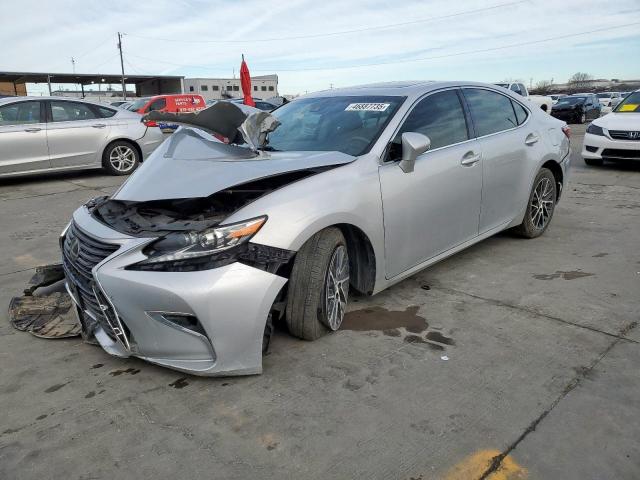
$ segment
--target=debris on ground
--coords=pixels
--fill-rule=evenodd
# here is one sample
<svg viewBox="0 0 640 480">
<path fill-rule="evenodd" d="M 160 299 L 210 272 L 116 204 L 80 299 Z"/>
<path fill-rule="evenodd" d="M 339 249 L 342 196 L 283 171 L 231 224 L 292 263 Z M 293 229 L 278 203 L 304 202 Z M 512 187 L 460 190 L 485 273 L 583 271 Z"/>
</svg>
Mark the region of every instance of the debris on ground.
<svg viewBox="0 0 640 480">
<path fill-rule="evenodd" d="M 29 282 L 29 287 L 24 290 L 24 296 L 12 297 L 8 310 L 10 321 L 13 327 L 21 331 L 26 331 L 39 338 L 66 338 L 81 335 L 81 327 L 76 317 L 72 300 L 66 291 L 52 291 L 34 295 L 37 289 L 53 285 L 64 278 L 64 272 L 61 264 L 54 264 L 37 267 L 36 272 Z"/>
</svg>

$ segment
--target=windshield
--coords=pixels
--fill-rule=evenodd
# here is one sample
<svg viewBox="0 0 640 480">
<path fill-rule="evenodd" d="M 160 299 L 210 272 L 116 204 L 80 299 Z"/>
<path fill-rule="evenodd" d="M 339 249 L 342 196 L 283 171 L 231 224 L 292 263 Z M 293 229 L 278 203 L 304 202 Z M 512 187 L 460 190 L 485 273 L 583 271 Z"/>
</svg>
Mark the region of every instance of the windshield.
<svg viewBox="0 0 640 480">
<path fill-rule="evenodd" d="M 361 155 L 367 152 L 395 113 L 406 97 L 390 96 L 337 96 L 302 99 L 291 102 L 271 112 L 282 123 L 277 129 L 269 134 L 267 150 L 279 151 L 338 151 L 355 156 Z"/>
<path fill-rule="evenodd" d="M 557 105 L 575 105 L 584 103 L 586 99 L 586 97 L 575 97 L 571 96 L 573 97 L 564 97 L 559 99 Z"/>
<path fill-rule="evenodd" d="M 131 105 L 127 107 L 127 109 L 132 111 L 136 111 L 143 107 L 149 100 L 149 98 L 140 98 L 132 103 Z"/>
<path fill-rule="evenodd" d="M 596 95 L 598 96 L 596 97 L 601 98 L 609 98 L 613 95 L 610 93 L 600 93 Z"/>
<path fill-rule="evenodd" d="M 637 91 L 630 94 L 621 102 L 617 106 L 614 111 L 617 113 L 630 113 L 634 112 L 636 113 L 640 113 L 640 91 Z"/>
</svg>

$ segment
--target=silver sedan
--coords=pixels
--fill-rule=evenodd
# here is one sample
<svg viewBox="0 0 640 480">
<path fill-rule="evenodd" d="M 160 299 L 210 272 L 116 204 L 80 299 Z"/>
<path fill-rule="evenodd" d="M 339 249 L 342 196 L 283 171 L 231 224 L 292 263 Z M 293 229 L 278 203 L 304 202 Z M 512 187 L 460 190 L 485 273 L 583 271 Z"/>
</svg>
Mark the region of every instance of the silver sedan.
<svg viewBox="0 0 640 480">
<path fill-rule="evenodd" d="M 200 375 L 250 374 L 262 372 L 262 354 L 268 345 L 274 319 L 281 318 L 294 336 L 310 341 L 340 328 L 352 292 L 370 296 L 429 266 L 509 227 L 525 238 L 534 238 L 546 231 L 569 175 L 569 132 L 566 125 L 503 88 L 478 83 L 416 82 L 383 84 L 325 91 L 301 97 L 272 112 L 246 114 L 224 101 L 194 115 L 178 115 L 172 119 L 185 125 L 169 138 L 113 196 L 94 199 L 76 211 L 61 240 L 68 290 L 75 301 L 85 336 L 95 337 L 107 352 L 121 357 L 135 356 L 157 364 Z M 161 120 L 169 120 L 166 114 L 149 114 Z M 219 142 L 222 137 L 232 140 L 230 145 Z"/>
<path fill-rule="evenodd" d="M 104 167 L 110 174 L 123 175 L 132 173 L 141 161 L 149 155 L 165 138 L 158 127 L 149 127 L 141 122 L 141 115 L 117 108 L 80 100 L 55 97 L 13 97 L 0 99 L 0 177 L 5 176 L 53 171 Z"/>
</svg>

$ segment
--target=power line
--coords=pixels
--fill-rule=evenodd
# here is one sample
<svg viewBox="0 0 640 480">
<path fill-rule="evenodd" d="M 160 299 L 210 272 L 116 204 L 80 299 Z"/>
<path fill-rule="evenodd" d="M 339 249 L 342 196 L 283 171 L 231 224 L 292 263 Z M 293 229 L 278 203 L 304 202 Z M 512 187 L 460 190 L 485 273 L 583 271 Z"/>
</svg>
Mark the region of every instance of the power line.
<svg viewBox="0 0 640 480">
<path fill-rule="evenodd" d="M 93 67 L 86 69 L 89 70 L 87 71 L 96 70 L 106 64 L 113 60 L 115 58 L 119 56 L 118 52 L 114 55 L 109 57 L 108 59 L 101 63 Z"/>
<path fill-rule="evenodd" d="M 529 0 L 520 0 L 511 2 L 470 10 L 434 17 L 429 17 L 405 22 L 395 23 L 349 30 L 313 34 L 245 40 L 234 40 L 212 39 L 204 40 L 174 39 L 151 37 L 127 33 L 128 36 L 143 39 L 157 41 L 185 43 L 244 43 L 267 42 L 305 39 L 344 35 L 369 31 L 387 29 L 422 23 L 425 23 L 477 13 L 498 9 L 524 3 L 529 3 Z"/>
<path fill-rule="evenodd" d="M 87 50 L 83 53 L 74 57 L 77 60 L 87 55 L 88 54 L 93 52 L 104 45 L 107 41 L 111 41 L 112 40 L 112 36 L 110 34 L 110 36 L 94 46 L 93 48 Z"/>
<path fill-rule="evenodd" d="M 582 32 L 552 37 L 531 41 L 522 42 L 495 47 L 473 50 L 427 57 L 421 57 L 412 59 L 362 64 L 352 66 L 348 65 L 331 67 L 314 67 L 299 69 L 283 69 L 273 67 L 267 70 L 290 71 L 315 71 L 324 70 L 345 69 L 396 64 L 408 63 L 461 56 L 470 54 L 483 53 L 511 48 L 536 44 L 595 33 L 633 26 L 640 25 L 640 21 L 627 24 L 619 25 Z M 259 71 L 258 68 L 253 70 Z"/>
<path fill-rule="evenodd" d="M 447 54 L 409 59 L 351 65 L 298 68 L 291 69 L 275 67 L 265 68 L 252 68 L 253 71 L 288 71 L 292 72 L 305 71 L 337 70 L 396 64 L 409 63 L 454 57 L 472 54 L 489 52 L 530 45 L 580 36 L 639 25 L 640 21 L 632 23 L 612 26 L 576 33 L 557 36 L 536 40 L 516 43 L 500 46 L 488 48 L 471 50 Z M 176 66 L 185 68 L 218 69 L 223 67 L 211 65 L 195 65 L 181 64 L 129 54 L 130 56 L 153 62 Z"/>
</svg>

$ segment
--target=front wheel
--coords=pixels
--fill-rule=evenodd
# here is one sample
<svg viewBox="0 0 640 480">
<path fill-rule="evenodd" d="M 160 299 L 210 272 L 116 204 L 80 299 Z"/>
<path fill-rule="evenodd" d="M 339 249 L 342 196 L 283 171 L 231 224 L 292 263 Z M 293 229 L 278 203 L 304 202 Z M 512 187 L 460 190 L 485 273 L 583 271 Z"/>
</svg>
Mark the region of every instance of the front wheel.
<svg viewBox="0 0 640 480">
<path fill-rule="evenodd" d="M 580 114 L 578 118 L 578 123 L 580 124 L 584 124 L 586 121 L 586 115 L 584 112 Z"/>
<path fill-rule="evenodd" d="M 289 330 L 292 335 L 305 340 L 315 340 L 330 331 L 335 331 L 339 329 L 345 314 L 348 300 L 349 282 L 349 258 L 345 238 L 338 228 L 330 227 L 319 232 L 309 239 L 297 253 L 289 281 L 287 305 L 285 318 Z"/>
<path fill-rule="evenodd" d="M 537 175 L 534 182 L 523 221 L 514 231 L 526 238 L 534 238 L 540 236 L 547 228 L 552 218 L 554 211 L 556 199 L 556 185 L 555 178 L 550 170 L 546 168 L 542 168 Z"/>
<path fill-rule="evenodd" d="M 103 154 L 103 166 L 111 175 L 127 175 L 133 172 L 137 167 L 140 160 L 140 156 L 136 148 L 131 143 L 124 141 L 116 141 L 107 146 Z"/>
</svg>

